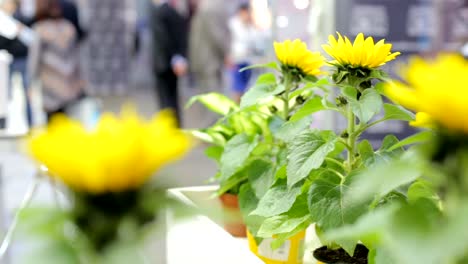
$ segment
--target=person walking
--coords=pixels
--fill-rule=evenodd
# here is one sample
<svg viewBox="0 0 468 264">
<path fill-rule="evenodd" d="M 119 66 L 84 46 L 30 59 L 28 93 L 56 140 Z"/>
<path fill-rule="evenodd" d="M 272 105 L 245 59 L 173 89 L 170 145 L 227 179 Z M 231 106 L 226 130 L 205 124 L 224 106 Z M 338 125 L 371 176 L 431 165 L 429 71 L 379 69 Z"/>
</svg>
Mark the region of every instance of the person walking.
<svg viewBox="0 0 468 264">
<path fill-rule="evenodd" d="M 160 0 L 153 0 L 151 16 L 152 21 L 151 23 L 153 34 L 153 69 L 156 80 L 156 90 L 159 97 L 160 107 L 163 109 L 168 108 L 173 110 L 177 117 L 180 127 L 181 123 L 181 113 L 179 104 L 178 79 L 187 73 L 188 68 L 187 55 L 187 41 L 188 35 L 187 24 L 184 17 L 173 8 L 168 1 Z"/>
<path fill-rule="evenodd" d="M 234 65 L 232 66 L 231 73 L 232 78 L 231 79 L 232 83 L 231 87 L 233 95 L 235 101 L 239 103 L 241 97 L 246 91 L 252 74 L 252 70 L 241 70 L 251 65 L 251 61 L 255 54 L 255 46 L 257 39 L 257 31 L 252 22 L 252 20 L 249 3 L 243 3 L 239 5 L 236 15 L 231 18 L 229 22 L 229 28 L 231 33 L 232 39 L 230 51 L 230 57 Z"/>
<path fill-rule="evenodd" d="M 70 105 L 80 99 L 83 95 L 83 82 L 80 77 L 79 66 L 79 60 L 77 42 L 78 35 L 73 24 L 64 18 L 59 0 L 42 0 L 37 2 L 36 19 L 33 28 L 37 36 L 35 42 L 29 47 L 28 68 L 28 73 L 32 82 L 38 82 L 42 88 L 43 107 L 47 115 L 48 121 L 55 114 L 65 112 Z"/>
</svg>

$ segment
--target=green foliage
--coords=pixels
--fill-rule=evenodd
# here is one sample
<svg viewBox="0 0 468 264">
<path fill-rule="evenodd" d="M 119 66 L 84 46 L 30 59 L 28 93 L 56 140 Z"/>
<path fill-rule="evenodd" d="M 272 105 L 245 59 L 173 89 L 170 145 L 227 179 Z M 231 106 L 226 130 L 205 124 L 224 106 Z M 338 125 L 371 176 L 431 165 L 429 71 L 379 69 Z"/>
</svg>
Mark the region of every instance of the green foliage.
<svg viewBox="0 0 468 264">
<path fill-rule="evenodd" d="M 413 153 L 405 153 L 400 159 L 390 162 L 380 162 L 373 166 L 361 171 L 357 176 L 352 186 L 354 191 L 347 193 L 348 199 L 355 200 L 363 200 L 372 199 L 377 196 L 381 198 L 401 186 L 409 184 L 419 178 L 422 174 L 423 162 Z M 389 160 L 388 156 L 381 156 L 383 160 Z"/>
<path fill-rule="evenodd" d="M 271 161 L 260 158 L 257 158 L 250 163 L 246 170 L 247 176 L 248 174 L 248 179 L 254 192 L 259 199 L 262 198 L 273 184 L 275 180 L 275 166 Z"/>
<path fill-rule="evenodd" d="M 260 200 L 257 207 L 251 214 L 266 217 L 276 216 L 288 211 L 292 207 L 296 200 L 296 198 L 301 192 L 301 186 L 297 185 L 290 188 L 288 188 L 285 180 L 278 180 L 267 192 Z"/>
<path fill-rule="evenodd" d="M 318 227 L 320 227 L 324 232 L 344 226 L 352 224 L 367 211 L 366 203 L 359 202 L 348 199 L 346 199 L 345 194 L 352 191 L 352 183 L 354 179 L 355 175 L 349 175 L 345 178 L 342 178 L 332 172 L 327 172 L 329 173 L 322 174 L 321 177 L 314 181 L 310 187 L 308 199 L 309 210 L 312 218 Z M 347 251 L 352 254 L 357 241 L 343 240 L 336 240 L 334 242 L 342 247 Z"/>
<path fill-rule="evenodd" d="M 250 155 L 250 154 L 258 144 L 258 137 L 250 137 L 245 134 L 239 134 L 235 136 L 227 143 L 221 158 L 221 165 L 220 169 L 221 173 L 221 181 L 226 181 L 237 172 L 242 169 L 246 166 L 245 162 L 246 162 Z"/>
<path fill-rule="evenodd" d="M 406 138 L 389 148 L 390 151 L 394 151 L 392 150 L 403 147 L 409 145 L 421 143 L 426 142 L 434 138 L 434 133 L 431 131 L 422 131 L 418 133 L 417 133 Z"/>
<path fill-rule="evenodd" d="M 265 73 L 259 77 L 254 86 L 249 89 L 241 99 L 241 108 L 248 107 L 254 105 L 261 99 L 263 99 L 282 93 L 285 89 L 284 85 L 278 84 L 277 83 L 275 75 L 271 73 Z"/>
<path fill-rule="evenodd" d="M 415 119 L 415 115 L 411 112 L 399 106 L 391 104 L 386 103 L 383 105 L 385 113 L 384 118 L 384 119 L 389 120 L 397 120 L 408 121 L 412 121 Z"/>
<path fill-rule="evenodd" d="M 242 213 L 245 224 L 247 225 L 250 232 L 253 236 L 257 237 L 257 233 L 265 219 L 266 218 L 256 215 L 251 214 L 256 208 L 259 202 L 259 200 L 256 195 L 254 191 L 249 184 L 245 184 L 241 186 L 239 194 L 239 204 L 241 213 Z"/>
<path fill-rule="evenodd" d="M 296 136 L 306 129 L 310 127 L 312 120 L 312 116 L 308 116 L 298 120 L 291 120 L 287 122 L 284 122 L 274 134 L 276 138 L 280 139 L 286 142 L 288 142 L 294 140 Z"/>
<path fill-rule="evenodd" d="M 290 119 L 290 121 L 296 121 L 301 120 L 308 117 L 314 113 L 318 112 L 319 111 L 327 109 L 323 106 L 321 97 L 313 97 L 313 98 L 309 100 L 297 110 L 294 114 Z"/>
<path fill-rule="evenodd" d="M 295 202 L 289 211 L 266 219 L 261 226 L 259 231 L 258 236 L 266 238 L 270 238 L 275 236 L 275 240 L 272 243 L 272 248 L 275 249 L 279 248 L 286 240 L 300 232 L 304 230 L 311 224 L 312 220 L 308 211 L 307 196 L 307 189 L 298 196 Z"/>
<path fill-rule="evenodd" d="M 366 123 L 371 120 L 374 116 L 380 112 L 383 104 L 381 96 L 373 89 L 366 89 L 362 94 L 358 100 L 350 100 L 349 104 L 350 104 L 353 112 L 359 119 L 362 123 Z"/>
<path fill-rule="evenodd" d="M 269 62 L 271 63 L 261 64 L 257 64 L 253 65 L 243 68 L 240 70 L 241 72 L 244 71 L 251 69 L 263 68 L 267 68 L 272 69 L 277 71 L 281 71 L 280 70 L 276 62 Z"/>
<path fill-rule="evenodd" d="M 328 154 L 334 150 L 335 144 L 338 139 L 333 132 L 329 131 L 306 130 L 297 136 L 288 147 L 288 159 L 289 161 L 287 169 L 288 173 L 288 186 L 292 186 L 304 179 L 309 175 L 311 171 L 320 167 L 323 163 Z"/>
<path fill-rule="evenodd" d="M 192 97 L 188 102 L 186 106 L 187 108 L 193 105 L 194 103 L 199 102 L 206 106 L 209 109 L 214 112 L 224 116 L 228 114 L 233 111 L 237 111 L 239 108 L 235 102 L 223 95 L 218 93 L 207 93 L 209 94 L 204 94 Z"/>
<path fill-rule="evenodd" d="M 205 150 L 205 155 L 210 158 L 214 160 L 219 163 L 221 159 L 222 155 L 224 151 L 224 149 L 223 147 L 214 145 L 209 147 Z"/>
</svg>

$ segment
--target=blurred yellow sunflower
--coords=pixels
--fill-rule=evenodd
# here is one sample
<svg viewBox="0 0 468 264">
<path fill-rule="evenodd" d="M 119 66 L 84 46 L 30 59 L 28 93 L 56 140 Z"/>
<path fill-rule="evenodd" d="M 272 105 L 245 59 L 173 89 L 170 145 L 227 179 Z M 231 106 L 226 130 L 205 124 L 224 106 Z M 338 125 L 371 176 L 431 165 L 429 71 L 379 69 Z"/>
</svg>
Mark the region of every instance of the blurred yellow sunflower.
<svg viewBox="0 0 468 264">
<path fill-rule="evenodd" d="M 393 100 L 408 108 L 418 112 L 425 112 L 435 122 L 448 129 L 464 133 L 468 133 L 468 62 L 461 56 L 454 54 L 443 54 L 438 56 L 435 60 L 424 60 L 420 58 L 413 58 L 406 67 L 402 69 L 401 76 L 407 83 L 395 82 L 387 84 L 385 88 L 385 92 L 388 97 Z"/>
<path fill-rule="evenodd" d="M 117 117 L 111 114 L 104 114 L 94 131 L 88 131 L 79 123 L 64 116 L 57 116 L 46 130 L 36 132 L 29 140 L 28 145 L 31 155 L 39 162 L 47 167 L 51 176 L 57 178 L 73 190 L 81 192 L 96 194 L 134 190 L 146 183 L 155 172 L 163 166 L 182 157 L 189 149 L 191 145 L 191 140 L 187 135 L 177 128 L 175 120 L 171 112 L 164 111 L 155 116 L 151 121 L 146 122 L 139 118 L 135 111 L 129 110 L 122 112 L 121 117 Z"/>
<path fill-rule="evenodd" d="M 324 64 L 325 60 L 323 56 L 318 52 L 312 52 L 308 49 L 306 44 L 298 39 L 294 40 L 295 41 L 287 40 L 281 43 L 277 42 L 274 43 L 274 47 L 276 55 L 281 64 L 289 68 L 296 68 L 306 75 L 312 75 L 316 76 L 322 73 L 320 69 Z"/>
<path fill-rule="evenodd" d="M 422 112 L 418 112 L 414 121 L 411 121 L 409 124 L 414 127 L 425 128 L 433 128 L 434 126 L 434 121 L 431 116 L 426 113 Z"/>
<path fill-rule="evenodd" d="M 329 35 L 329 43 L 321 46 L 329 55 L 335 59 L 331 64 L 338 64 L 342 66 L 363 67 L 361 68 L 373 69 L 377 68 L 394 59 L 401 53 L 399 52 L 391 53 L 392 44 L 385 43 L 385 40 L 381 40 L 375 44 L 372 37 L 365 38 L 363 33 L 358 34 L 353 44 L 346 36 L 343 38 L 339 32 L 337 40 L 333 35 Z"/>
</svg>

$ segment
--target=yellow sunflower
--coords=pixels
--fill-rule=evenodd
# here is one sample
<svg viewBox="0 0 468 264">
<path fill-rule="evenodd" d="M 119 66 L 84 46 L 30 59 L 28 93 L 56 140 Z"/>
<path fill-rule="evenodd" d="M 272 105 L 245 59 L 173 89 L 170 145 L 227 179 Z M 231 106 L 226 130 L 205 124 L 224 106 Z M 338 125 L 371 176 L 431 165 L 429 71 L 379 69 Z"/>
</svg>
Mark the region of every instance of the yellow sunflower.
<svg viewBox="0 0 468 264">
<path fill-rule="evenodd" d="M 275 52 L 278 59 L 282 65 L 292 68 L 297 68 L 303 73 L 307 75 L 313 75 L 315 76 L 321 74 L 320 68 L 324 65 L 325 61 L 324 57 L 318 52 L 312 52 L 308 49 L 306 44 L 298 39 L 293 41 L 289 40 L 280 43 L 275 41 L 274 46 Z"/>
<path fill-rule="evenodd" d="M 434 121 L 431 116 L 426 113 L 422 112 L 418 112 L 416 115 L 416 116 L 415 120 L 410 122 L 410 125 L 414 127 L 425 128 L 433 128 L 434 126 Z"/>
<path fill-rule="evenodd" d="M 120 117 L 104 113 L 95 131 L 86 131 L 82 125 L 64 116 L 56 117 L 48 128 L 31 137 L 28 143 L 31 155 L 39 162 L 48 167 L 50 175 L 57 178 L 73 190 L 87 193 L 98 194 L 109 192 L 121 192 L 138 188 L 149 180 L 153 173 L 165 165 L 183 156 L 191 146 L 191 141 L 189 137 L 176 127 L 175 120 L 170 112 L 162 112 L 154 117 L 149 123 L 140 119 L 134 111 L 124 111 Z"/>
<path fill-rule="evenodd" d="M 343 38 L 339 32 L 337 40 L 333 35 L 329 35 L 329 41 L 328 45 L 322 45 L 322 47 L 329 55 L 336 60 L 330 63 L 346 66 L 359 67 L 370 69 L 375 69 L 396 58 L 401 52 L 391 52 L 392 44 L 385 43 L 385 40 L 381 40 L 375 44 L 372 37 L 365 38 L 363 33 L 359 33 L 353 43 L 346 37 Z"/>
<path fill-rule="evenodd" d="M 468 133 L 468 62 L 461 56 L 453 54 L 443 54 L 433 61 L 425 60 L 418 58 L 413 58 L 405 68 L 401 72 L 401 76 L 407 83 L 395 82 L 387 84 L 385 91 L 388 97 L 404 106 L 417 112 L 425 112 L 435 122 L 448 129 L 464 133 Z"/>
</svg>

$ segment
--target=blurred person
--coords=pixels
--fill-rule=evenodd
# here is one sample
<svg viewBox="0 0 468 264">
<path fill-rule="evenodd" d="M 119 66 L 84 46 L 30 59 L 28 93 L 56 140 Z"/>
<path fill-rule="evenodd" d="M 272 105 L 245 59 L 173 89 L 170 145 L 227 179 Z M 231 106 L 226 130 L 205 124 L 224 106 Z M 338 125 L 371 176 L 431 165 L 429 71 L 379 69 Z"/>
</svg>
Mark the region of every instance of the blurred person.
<svg viewBox="0 0 468 264">
<path fill-rule="evenodd" d="M 190 68 L 195 76 L 198 88 L 204 93 L 216 91 L 223 92 L 223 70 L 225 64 L 230 64 L 228 57 L 228 53 L 230 45 L 230 34 L 228 26 L 228 12 L 225 1 L 221 0 L 199 0 L 195 14 L 193 16 L 192 20 L 189 44 L 189 56 Z"/>
<path fill-rule="evenodd" d="M 229 1 L 219 0 L 198 0 L 197 7 L 195 12 L 192 18 L 189 45 L 189 57 L 190 69 L 195 81 L 198 92 L 202 93 L 217 92 L 224 93 L 223 82 L 224 65 L 232 65 L 228 56 L 230 44 L 230 34 L 228 26 Z M 216 116 L 209 111 L 204 110 L 200 110 L 202 119 L 199 123 L 200 127 L 210 126 L 216 120 Z"/>
<path fill-rule="evenodd" d="M 188 65 L 186 57 L 187 49 L 187 43 L 188 33 L 186 21 L 182 15 L 176 11 L 174 7 L 170 5 L 169 1 L 159 0 L 153 0 L 152 12 L 151 13 L 153 36 L 153 69 L 156 79 L 156 90 L 159 96 L 160 108 L 168 108 L 173 110 L 176 115 L 180 126 L 181 122 L 181 113 L 179 105 L 178 78 L 186 74 L 188 69 Z"/>
<path fill-rule="evenodd" d="M 229 27 L 232 39 L 230 51 L 230 57 L 233 63 L 231 71 L 232 78 L 231 79 L 232 83 L 231 87 L 235 101 L 239 103 L 241 97 L 245 92 L 249 83 L 252 74 L 252 70 L 246 70 L 242 71 L 240 70 L 251 65 L 252 58 L 255 54 L 255 48 L 257 40 L 257 32 L 252 22 L 251 11 L 248 3 L 243 3 L 239 5 L 236 15 L 231 18 L 229 22 Z"/>
<path fill-rule="evenodd" d="M 9 37 L 0 35 L 0 48 L 5 50 L 13 56 L 13 60 L 10 66 L 10 81 L 13 74 L 17 73 L 21 76 L 25 97 L 25 106 L 26 118 L 28 126 L 32 126 L 32 111 L 30 101 L 28 95 L 29 82 L 26 70 L 26 64 L 28 52 L 28 46 L 33 42 L 34 34 L 32 30 L 25 25 L 28 23 L 20 13 L 19 2 L 15 0 L 4 0 L 0 6 L 0 10 L 4 12 L 4 15 L 8 15 L 13 23 L 15 23 L 14 28 L 11 29 L 14 34 L 14 37 Z M 12 96 L 11 87 L 11 83 L 10 86 L 9 96 Z M 1 26 L 6 26 L 5 24 Z"/>
<path fill-rule="evenodd" d="M 54 115 L 58 113 L 64 113 L 70 105 L 80 99 L 83 95 L 83 83 L 80 78 L 79 69 L 78 51 L 77 46 L 78 33 L 72 23 L 64 18 L 62 8 L 59 0 L 37 0 L 35 22 L 33 28 L 37 36 L 36 40 L 30 47 L 28 61 L 28 72 L 31 81 L 37 82 L 41 85 L 43 105 L 48 121 Z"/>
</svg>

